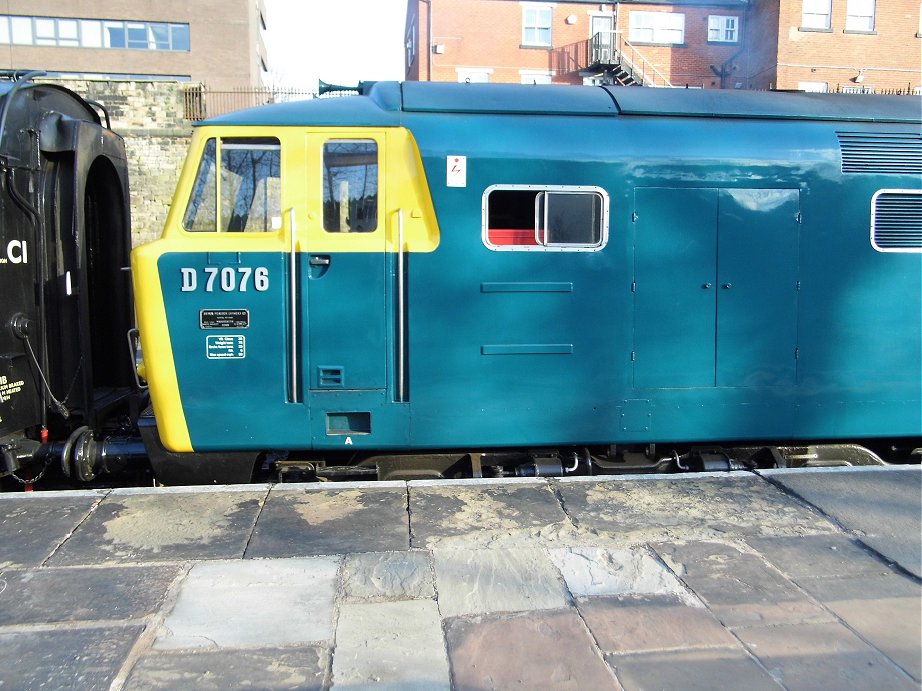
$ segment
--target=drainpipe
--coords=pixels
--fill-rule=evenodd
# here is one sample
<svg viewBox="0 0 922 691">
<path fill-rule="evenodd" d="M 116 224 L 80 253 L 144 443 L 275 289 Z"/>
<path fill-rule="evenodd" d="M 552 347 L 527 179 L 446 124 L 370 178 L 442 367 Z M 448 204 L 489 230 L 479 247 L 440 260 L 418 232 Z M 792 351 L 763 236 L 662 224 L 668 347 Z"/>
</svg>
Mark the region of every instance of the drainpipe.
<svg viewBox="0 0 922 691">
<path fill-rule="evenodd" d="M 431 68 L 432 54 L 432 34 L 431 30 L 432 14 L 432 0 L 419 0 L 427 5 L 426 20 L 427 25 L 426 30 L 427 58 L 427 81 L 432 81 L 432 72 Z"/>
<path fill-rule="evenodd" d="M 720 78 L 720 89 L 726 89 L 726 81 L 736 69 L 732 65 L 746 50 L 742 27 L 740 33 L 740 46 L 739 50 L 721 64 L 719 68 L 713 65 L 709 65 L 709 69 Z M 748 3 L 743 12 L 743 20 L 745 29 L 749 30 L 749 7 Z"/>
</svg>

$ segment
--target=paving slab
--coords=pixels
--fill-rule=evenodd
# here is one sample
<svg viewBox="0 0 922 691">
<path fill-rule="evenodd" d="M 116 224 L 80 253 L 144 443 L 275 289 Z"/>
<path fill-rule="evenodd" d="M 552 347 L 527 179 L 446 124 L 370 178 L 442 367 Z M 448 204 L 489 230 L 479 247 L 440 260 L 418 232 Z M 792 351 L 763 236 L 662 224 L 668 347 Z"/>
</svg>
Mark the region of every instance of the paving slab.
<svg viewBox="0 0 922 691">
<path fill-rule="evenodd" d="M 175 605 L 158 630 L 154 649 L 273 647 L 331 642 L 333 638 L 333 611 L 340 557 L 316 557 L 271 560 L 221 561 L 196 564 L 183 582 Z"/>
<path fill-rule="evenodd" d="M 635 595 L 616 597 L 598 597 L 578 601 L 577 607 L 602 651 L 609 653 L 644 652 L 671 649 L 687 649 L 699 647 L 715 647 L 738 648 L 739 644 L 727 629 L 706 609 L 699 607 L 691 607 L 675 597 L 658 595 Z"/>
<path fill-rule="evenodd" d="M 67 538 L 90 513 L 95 505 L 107 495 L 108 491 L 80 491 L 76 492 L 53 492 L 13 494 L 0 494 L 0 534 L 4 535 L 0 543 L 0 568 L 35 566 L 42 564 Z"/>
<path fill-rule="evenodd" d="M 815 506 L 860 538 L 862 542 L 918 577 L 922 577 L 922 492 L 922 466 L 895 467 L 891 466 L 847 469 L 824 469 L 789 471 L 762 471 L 766 477 Z"/>
<path fill-rule="evenodd" d="M 225 691 L 229 689 L 296 690 L 317 690 L 329 688 L 329 651 L 321 647 L 299 648 L 247 650 L 210 650 L 189 652 L 153 653 L 145 657 L 134 667 L 124 687 L 128 691 L 194 689 L 198 691 Z"/>
<path fill-rule="evenodd" d="M 52 565 L 78 565 L 114 562 L 135 562 L 178 561 L 232 558 L 242 556 L 266 490 L 221 488 L 183 488 L 134 490 L 122 489 L 112 491 L 48 562 Z"/>
<path fill-rule="evenodd" d="M 831 621 L 833 616 L 756 555 L 742 552 L 732 545 L 710 542 L 692 542 L 681 544 L 655 544 L 654 548 L 675 573 L 700 597 L 724 625 L 730 627 L 775 624 Z"/>
<path fill-rule="evenodd" d="M 792 537 L 748 538 L 745 542 L 790 578 L 794 579 L 827 577 L 832 578 L 866 575 L 885 575 L 891 573 L 889 566 L 865 546 L 845 534 Z"/>
<path fill-rule="evenodd" d="M 437 549 L 505 548 L 517 546 L 527 540 L 534 545 L 540 542 L 558 542 L 573 533 L 573 527 L 548 483 L 541 479 L 525 480 L 436 482 L 422 481 L 408 483 L 413 547 Z"/>
<path fill-rule="evenodd" d="M 426 691 L 450 688 L 449 667 L 437 604 L 429 599 L 368 604 L 345 604 L 340 609 L 332 667 L 334 687 L 390 689 L 406 691 Z"/>
<path fill-rule="evenodd" d="M 444 617 L 503 612 L 567 608 L 570 604 L 570 598 L 562 579 L 546 552 L 536 549 L 437 550 L 433 554 L 440 611 Z"/>
<path fill-rule="evenodd" d="M 645 594 L 650 595 L 667 595 L 683 601 L 688 605 L 702 607 L 701 603 L 678 579 L 675 574 L 648 550 L 641 548 L 613 550 L 590 547 L 568 547 L 548 550 L 550 557 L 563 576 L 570 592 L 576 599 L 600 596 Z"/>
<path fill-rule="evenodd" d="M 896 574 L 888 576 L 866 576 L 843 579 L 804 579 L 800 581 L 802 587 L 866 640 L 884 653 L 918 682 L 922 682 L 922 585 L 905 577 Z"/>
<path fill-rule="evenodd" d="M 59 689 L 102 690 L 109 689 L 136 640 L 143 630 L 143 625 L 99 628 L 74 628 L 63 630 L 31 630 L 11 632 L 0 632 L 0 682 L 3 688 L 19 690 L 44 689 Z"/>
<path fill-rule="evenodd" d="M 550 481 L 556 486 L 567 512 L 580 529 L 587 530 L 614 543 L 633 544 L 657 541 L 722 539 L 770 535 L 805 535 L 837 532 L 835 526 L 762 478 L 748 473 L 728 473 L 719 475 L 659 476 L 621 478 L 579 478 Z"/>
<path fill-rule="evenodd" d="M 469 618 L 457 618 L 446 621 L 446 633 L 455 689 L 570 689 L 574 691 L 620 688 L 611 671 L 604 662 L 590 635 L 574 610 L 514 615 L 487 615 Z"/>
<path fill-rule="evenodd" d="M 715 648 L 711 649 L 631 654 L 625 655 L 607 655 L 606 659 L 626 691 L 657 689 L 663 691 L 713 691 L 717 689 L 744 689 L 748 691 L 779 691 L 782 687 L 753 659 L 741 649 Z"/>
<path fill-rule="evenodd" d="M 150 566 L 95 568 L 75 568 L 10 570 L 0 575 L 0 622 L 2 626 L 95 620 L 124 620 L 144 617 L 155 612 L 161 605 L 168 589 L 182 571 L 181 566 Z"/>
<path fill-rule="evenodd" d="M 346 487 L 327 489 L 316 485 L 288 486 L 271 490 L 261 513 L 246 553 L 247 558 L 283 557 L 396 551 L 409 549 L 409 529 L 405 483 L 401 482 L 365 486 L 353 483 Z"/>
<path fill-rule="evenodd" d="M 789 625 L 740 629 L 736 634 L 781 685 L 789 689 L 824 691 L 831 689 L 893 689 L 918 690 L 918 685 L 876 650 L 838 622 Z"/>
<path fill-rule="evenodd" d="M 410 551 L 408 552 L 372 553 L 348 555 L 345 559 L 342 572 L 343 602 L 355 602 L 418 599 L 431 599 L 435 597 L 435 590 L 433 569 L 429 552 Z"/>
</svg>

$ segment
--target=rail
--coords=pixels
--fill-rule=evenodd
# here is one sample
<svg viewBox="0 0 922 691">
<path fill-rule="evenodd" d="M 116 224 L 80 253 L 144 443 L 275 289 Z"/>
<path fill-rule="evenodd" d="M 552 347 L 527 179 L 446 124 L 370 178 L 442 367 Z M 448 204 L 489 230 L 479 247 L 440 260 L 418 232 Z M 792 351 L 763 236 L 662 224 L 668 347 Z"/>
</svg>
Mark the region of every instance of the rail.
<svg viewBox="0 0 922 691">
<path fill-rule="evenodd" d="M 589 65 L 618 65 L 631 76 L 634 81 L 644 86 L 650 86 L 670 88 L 674 86 L 667 77 L 617 30 L 610 30 L 597 32 L 589 41 Z"/>
<path fill-rule="evenodd" d="M 189 84 L 184 87 L 183 94 L 184 117 L 188 120 L 197 121 L 238 110 L 268 104 L 310 99 L 316 96 L 314 92 L 298 89 L 271 87 L 238 87 L 227 90 L 219 90 L 209 89 L 205 84 Z"/>
</svg>

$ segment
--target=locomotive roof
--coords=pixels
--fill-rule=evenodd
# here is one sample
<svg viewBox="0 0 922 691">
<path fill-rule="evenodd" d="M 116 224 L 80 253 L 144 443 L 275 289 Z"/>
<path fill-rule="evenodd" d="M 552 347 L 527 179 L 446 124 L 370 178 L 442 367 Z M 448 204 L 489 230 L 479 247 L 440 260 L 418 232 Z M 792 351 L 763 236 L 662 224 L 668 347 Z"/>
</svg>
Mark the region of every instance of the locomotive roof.
<svg viewBox="0 0 922 691">
<path fill-rule="evenodd" d="M 464 84 L 433 82 L 380 82 L 372 85 L 364 96 L 346 96 L 263 106 L 231 113 L 204 121 L 199 124 L 283 126 L 400 126 L 406 113 L 464 113 L 521 115 L 620 116 L 654 116 L 900 122 L 922 122 L 920 99 L 910 96 L 890 96 L 725 90 L 671 89 L 637 87 L 488 84 Z"/>
</svg>

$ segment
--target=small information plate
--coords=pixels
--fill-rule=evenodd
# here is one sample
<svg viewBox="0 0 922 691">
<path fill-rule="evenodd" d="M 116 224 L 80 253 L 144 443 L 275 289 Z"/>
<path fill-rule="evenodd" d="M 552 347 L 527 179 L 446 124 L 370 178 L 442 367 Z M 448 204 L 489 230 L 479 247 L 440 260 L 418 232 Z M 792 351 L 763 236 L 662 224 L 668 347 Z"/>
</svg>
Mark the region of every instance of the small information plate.
<svg viewBox="0 0 922 691">
<path fill-rule="evenodd" d="M 208 359 L 244 359 L 246 356 L 246 337 L 242 335 L 214 335 L 206 337 L 206 355 Z"/>
<path fill-rule="evenodd" d="M 200 310 L 200 325 L 202 329 L 222 329 L 227 328 L 244 329 L 249 327 L 249 311 L 245 309 L 232 309 L 228 310 Z"/>
<path fill-rule="evenodd" d="M 466 156 L 454 155 L 447 156 L 447 178 L 446 183 L 448 187 L 467 187 L 467 163 Z"/>
</svg>

